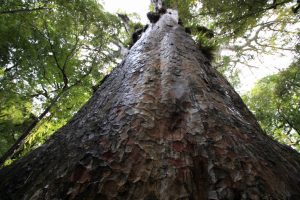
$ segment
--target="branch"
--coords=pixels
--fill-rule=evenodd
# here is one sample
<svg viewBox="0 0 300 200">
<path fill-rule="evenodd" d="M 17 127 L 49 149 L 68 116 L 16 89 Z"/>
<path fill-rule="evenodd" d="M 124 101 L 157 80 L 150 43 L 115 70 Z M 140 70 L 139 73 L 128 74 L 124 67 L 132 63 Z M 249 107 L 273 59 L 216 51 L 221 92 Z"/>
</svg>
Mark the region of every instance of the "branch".
<svg viewBox="0 0 300 200">
<path fill-rule="evenodd" d="M 68 86 L 68 78 L 65 72 L 65 69 L 61 67 L 59 63 L 58 58 L 54 49 L 54 46 L 51 41 L 50 34 L 48 27 L 46 22 L 44 23 L 45 27 L 47 36 L 46 38 L 50 46 L 51 51 L 57 67 L 61 72 L 63 77 L 64 86 L 63 86 L 64 88 Z"/>
<path fill-rule="evenodd" d="M 275 7 L 283 5 L 290 2 L 290 0 L 288 0 L 278 3 L 274 4 L 273 2 L 273 4 L 269 6 L 255 11 L 256 12 L 251 12 L 241 16 L 230 21 L 225 23 L 226 24 L 231 24 L 235 22 L 238 22 L 244 19 L 245 18 L 251 17 L 252 16 L 258 13 L 264 12 L 268 10 L 274 9 Z M 224 25 L 224 22 L 221 24 Z"/>
<path fill-rule="evenodd" d="M 88 23 L 83 27 L 82 31 L 79 32 L 81 33 L 76 34 L 76 36 L 75 43 L 69 54 L 67 55 L 62 68 L 64 72 L 67 66 L 67 63 L 70 61 L 71 57 L 75 54 L 80 47 L 80 45 L 79 45 L 78 44 L 80 40 L 79 37 L 81 35 L 87 30 L 88 24 Z M 78 45 L 79 47 L 78 49 Z"/>
<path fill-rule="evenodd" d="M 22 9 L 10 10 L 4 11 L 0 11 L 0 15 L 3 14 L 9 14 L 22 13 L 31 12 L 43 10 L 49 10 L 52 8 L 44 7 L 40 7 L 36 8 L 29 9 L 29 8 Z"/>
<path fill-rule="evenodd" d="M 285 51 L 290 51 L 295 52 L 296 50 L 292 48 L 287 48 L 275 46 L 268 45 L 266 44 L 262 44 L 258 42 L 256 42 L 256 44 L 262 47 L 271 48 L 273 48 Z"/>
<path fill-rule="evenodd" d="M 299 136 L 300 134 L 300 130 L 294 126 L 292 122 L 287 118 L 289 117 L 286 117 L 284 113 L 281 112 L 280 108 L 277 108 L 277 110 L 281 118 L 292 128 L 298 133 Z"/>
</svg>

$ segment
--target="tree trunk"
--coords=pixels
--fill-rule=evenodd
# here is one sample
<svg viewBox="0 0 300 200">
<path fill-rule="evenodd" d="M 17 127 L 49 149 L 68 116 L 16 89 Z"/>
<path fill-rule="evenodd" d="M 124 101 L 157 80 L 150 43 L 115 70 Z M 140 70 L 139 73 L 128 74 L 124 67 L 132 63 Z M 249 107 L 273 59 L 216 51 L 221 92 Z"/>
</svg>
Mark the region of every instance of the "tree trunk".
<svg viewBox="0 0 300 200">
<path fill-rule="evenodd" d="M 24 158 L 5 168 L 0 171 L 0 199 L 121 199 L 169 200 L 184 199 L 204 200 L 209 199 L 300 199 L 300 161 L 299 154 L 288 147 L 274 141 L 264 134 L 253 116 L 246 107 L 239 96 L 225 79 L 213 69 L 191 38 L 178 23 L 175 11 L 168 10 L 156 24 L 151 24 L 123 61 L 104 82 L 87 104 L 76 114 L 70 122 L 58 131 L 42 146 Z"/>
</svg>

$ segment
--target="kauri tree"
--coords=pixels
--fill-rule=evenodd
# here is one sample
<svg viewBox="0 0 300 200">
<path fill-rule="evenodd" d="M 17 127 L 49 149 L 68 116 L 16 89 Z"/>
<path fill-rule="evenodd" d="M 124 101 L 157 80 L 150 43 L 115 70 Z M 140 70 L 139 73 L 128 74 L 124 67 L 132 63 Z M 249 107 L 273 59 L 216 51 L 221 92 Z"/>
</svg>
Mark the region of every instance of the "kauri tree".
<svg viewBox="0 0 300 200">
<path fill-rule="evenodd" d="M 239 96 L 230 85 L 211 65 L 209 61 L 199 49 L 191 37 L 178 22 L 177 12 L 169 9 L 164 12 L 151 14 L 151 23 L 123 60 L 106 79 L 90 100 L 65 126 L 60 129 L 43 145 L 26 156 L 0 171 L 0 195 L 2 199 L 145 199 L 149 200 L 162 199 L 216 199 L 300 199 L 300 158 L 297 152 L 273 140 L 264 133 Z"/>
</svg>

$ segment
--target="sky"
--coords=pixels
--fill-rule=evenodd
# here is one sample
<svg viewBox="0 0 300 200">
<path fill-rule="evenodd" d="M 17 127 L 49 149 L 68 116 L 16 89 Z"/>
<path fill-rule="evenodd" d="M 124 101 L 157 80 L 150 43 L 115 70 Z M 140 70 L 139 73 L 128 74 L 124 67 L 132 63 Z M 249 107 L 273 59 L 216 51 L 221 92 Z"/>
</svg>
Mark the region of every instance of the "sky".
<svg viewBox="0 0 300 200">
<path fill-rule="evenodd" d="M 148 22 L 147 17 L 146 19 L 146 14 L 149 10 L 150 0 L 100 0 L 100 2 L 103 2 L 103 5 L 106 10 L 110 12 L 116 13 L 121 11 L 125 11 L 127 13 L 136 13 L 140 16 L 142 24 L 147 24 Z"/>
<path fill-rule="evenodd" d="M 264 77 L 278 72 L 283 69 L 288 67 L 291 64 L 293 56 L 289 54 L 284 55 L 284 56 L 278 54 L 274 55 L 268 55 L 260 56 L 262 57 L 256 59 L 252 62 L 247 62 L 252 65 L 257 66 L 257 68 L 249 68 L 248 66 L 240 65 L 238 66 L 241 71 L 240 76 L 241 81 L 241 85 L 239 89 L 238 87 L 238 92 L 243 93 L 250 90 L 255 84 L 258 80 Z"/>
<path fill-rule="evenodd" d="M 279 56 L 281 55 L 264 56 L 262 55 L 256 59 L 249 64 L 256 66 L 258 68 L 250 68 L 246 66 L 240 65 L 238 67 L 241 71 L 240 75 L 241 83 L 240 87 L 236 90 L 240 93 L 244 93 L 252 88 L 258 80 L 268 75 L 275 74 L 273 73 L 279 72 L 279 70 L 287 67 L 291 63 L 292 59 L 292 55 Z M 142 23 L 147 25 L 148 21 L 145 14 L 149 11 L 150 0 L 98 0 L 102 2 L 105 9 L 110 12 L 115 13 L 122 11 L 124 11 L 127 13 L 135 13 L 139 15 Z"/>
</svg>

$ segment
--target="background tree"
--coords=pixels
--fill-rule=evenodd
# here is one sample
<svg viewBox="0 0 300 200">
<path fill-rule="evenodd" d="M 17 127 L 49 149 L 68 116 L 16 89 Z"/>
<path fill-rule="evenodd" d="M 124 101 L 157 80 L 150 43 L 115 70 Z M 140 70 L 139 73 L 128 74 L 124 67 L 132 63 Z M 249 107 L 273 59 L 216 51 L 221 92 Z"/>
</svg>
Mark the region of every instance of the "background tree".
<svg viewBox="0 0 300 200">
<path fill-rule="evenodd" d="M 121 25 L 117 17 L 105 12 L 100 4 L 95 0 L 81 1 L 62 1 L 58 0 L 48 1 L 18 1 L 12 0 L 0 4 L 0 48 L 1 84 L 0 88 L 1 100 L 0 122 L 1 128 L 1 150 L 0 154 L 4 153 L 12 143 L 17 141 L 10 154 L 25 142 L 26 136 L 32 133 L 23 149 L 22 154 L 39 145 L 51 134 L 66 122 L 87 100 L 93 92 L 93 88 L 105 75 L 120 54 L 119 50 L 113 43 L 119 35 Z"/>
<path fill-rule="evenodd" d="M 248 93 L 243 98 L 247 104 L 268 134 L 272 136 L 276 139 L 293 147 L 299 151 L 300 149 L 300 100 L 300 73 L 299 62 L 295 62 L 287 69 L 277 74 L 269 76 L 259 81 L 253 89 Z"/>
</svg>

